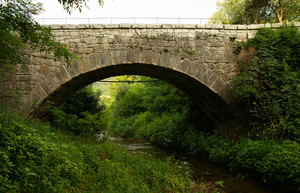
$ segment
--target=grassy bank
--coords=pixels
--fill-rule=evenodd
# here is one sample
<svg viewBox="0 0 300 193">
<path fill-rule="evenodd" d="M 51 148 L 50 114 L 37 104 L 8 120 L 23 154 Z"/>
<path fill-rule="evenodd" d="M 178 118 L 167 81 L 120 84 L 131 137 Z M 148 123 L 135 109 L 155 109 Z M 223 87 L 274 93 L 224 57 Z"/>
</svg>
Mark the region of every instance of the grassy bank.
<svg viewBox="0 0 300 193">
<path fill-rule="evenodd" d="M 152 115 L 148 112 L 137 115 L 127 118 L 120 119 L 113 122 L 109 131 L 122 137 L 128 137 L 143 138 L 161 146 L 183 152 L 189 152 L 197 156 L 206 157 L 212 161 L 223 165 L 238 176 L 242 178 L 249 177 L 254 177 L 266 183 L 276 184 L 280 188 L 287 190 L 294 190 L 300 191 L 300 147 L 299 143 L 287 140 L 279 142 L 272 139 L 259 139 L 241 138 L 234 142 L 228 138 L 214 135 L 195 130 L 187 124 L 184 116 L 179 114 L 173 114 L 158 116 Z"/>
<path fill-rule="evenodd" d="M 171 159 L 163 162 L 150 156 L 133 155 L 127 150 L 111 142 L 105 140 L 101 141 L 96 141 L 94 137 L 76 137 L 58 130 L 53 129 L 49 124 L 45 124 L 37 120 L 26 121 L 22 116 L 13 112 L 6 108 L 0 107 L 0 192 L 188 192 L 192 190 L 195 192 L 205 189 L 202 184 L 197 185 L 191 181 L 188 166 L 184 163 L 175 162 Z"/>
</svg>

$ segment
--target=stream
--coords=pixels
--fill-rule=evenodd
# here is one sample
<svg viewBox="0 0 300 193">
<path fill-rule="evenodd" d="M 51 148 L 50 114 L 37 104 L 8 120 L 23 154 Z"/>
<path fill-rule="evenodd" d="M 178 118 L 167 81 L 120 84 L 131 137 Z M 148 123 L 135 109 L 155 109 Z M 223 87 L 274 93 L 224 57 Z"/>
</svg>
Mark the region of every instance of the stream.
<svg viewBox="0 0 300 193">
<path fill-rule="evenodd" d="M 174 156 L 175 159 L 185 161 L 189 163 L 192 170 L 192 175 L 195 181 L 199 181 L 204 180 L 208 182 L 210 181 L 214 182 L 219 181 L 223 181 L 224 188 L 222 188 L 224 192 L 229 193 L 282 193 L 282 191 L 275 189 L 275 188 L 254 180 L 243 180 L 235 177 L 223 168 L 213 163 L 203 159 L 196 158 L 192 155 L 183 155 L 168 151 L 164 149 L 154 145 L 144 140 L 139 140 L 129 139 L 110 137 L 110 140 L 114 141 L 119 144 L 128 148 L 132 153 L 145 154 L 151 154 L 158 158 L 163 160 L 170 156 Z"/>
</svg>

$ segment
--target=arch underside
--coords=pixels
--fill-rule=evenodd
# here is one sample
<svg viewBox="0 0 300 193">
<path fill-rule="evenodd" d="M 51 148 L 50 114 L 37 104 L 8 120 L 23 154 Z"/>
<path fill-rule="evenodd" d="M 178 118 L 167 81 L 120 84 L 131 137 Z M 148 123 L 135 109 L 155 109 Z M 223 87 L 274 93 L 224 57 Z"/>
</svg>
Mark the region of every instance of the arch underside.
<svg viewBox="0 0 300 193">
<path fill-rule="evenodd" d="M 30 113 L 35 117 L 42 117 L 46 116 L 47 112 L 47 101 L 53 101 L 56 105 L 60 105 L 63 101 L 69 97 L 78 90 L 94 82 L 107 78 L 115 76 L 124 75 L 139 75 L 153 77 L 168 83 L 176 87 L 184 92 L 189 95 L 210 118 L 215 121 L 222 122 L 232 117 L 232 113 L 228 105 L 221 97 L 206 86 L 198 80 L 186 74 L 167 68 L 155 65 L 147 64 L 134 63 L 132 64 L 125 64 L 115 65 L 104 67 L 82 74 L 74 78 L 62 85 L 45 99 L 41 102 L 38 109 L 37 109 Z"/>
</svg>

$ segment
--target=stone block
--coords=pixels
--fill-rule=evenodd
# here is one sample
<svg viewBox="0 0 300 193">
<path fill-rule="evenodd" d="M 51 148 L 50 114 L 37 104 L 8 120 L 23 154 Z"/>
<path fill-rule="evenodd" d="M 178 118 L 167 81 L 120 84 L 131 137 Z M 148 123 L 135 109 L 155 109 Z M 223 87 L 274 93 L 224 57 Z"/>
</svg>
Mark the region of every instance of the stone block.
<svg viewBox="0 0 300 193">
<path fill-rule="evenodd" d="M 160 24 L 147 24 L 146 27 L 148 29 L 157 29 L 162 28 L 162 25 Z"/>
<path fill-rule="evenodd" d="M 278 23 L 271 24 L 271 27 L 274 28 L 278 28 L 282 26 L 284 24 L 279 23 Z"/>
<path fill-rule="evenodd" d="M 93 29 L 103 29 L 104 27 L 104 25 L 102 24 L 90 24 L 90 28 Z"/>
<path fill-rule="evenodd" d="M 237 25 L 237 29 L 240 30 L 246 30 L 247 29 L 247 25 Z"/>
<path fill-rule="evenodd" d="M 56 30 L 57 29 L 61 29 L 62 27 L 62 25 L 59 25 L 53 24 L 48 26 L 51 27 L 49 28 Z"/>
<path fill-rule="evenodd" d="M 104 24 L 103 27 L 105 29 L 118 29 L 119 27 L 119 25 L 117 24 Z"/>
<path fill-rule="evenodd" d="M 293 25 L 297 27 L 300 27 L 300 22 L 294 22 Z"/>
<path fill-rule="evenodd" d="M 175 24 L 162 24 L 162 28 L 165 29 L 174 29 L 175 28 Z"/>
<path fill-rule="evenodd" d="M 205 29 L 206 28 L 206 24 L 197 24 L 196 28 L 199 29 Z"/>
<path fill-rule="evenodd" d="M 65 66 L 66 65 L 61 65 L 54 73 L 56 78 L 60 81 L 61 84 L 63 84 L 72 79 L 72 78 L 68 72 Z"/>
<path fill-rule="evenodd" d="M 78 29 L 86 29 L 90 28 L 90 25 L 88 24 L 80 24 L 75 27 Z"/>
<path fill-rule="evenodd" d="M 93 48 L 83 47 L 76 47 L 73 52 L 79 54 L 89 54 L 93 52 L 95 50 Z"/>
<path fill-rule="evenodd" d="M 194 29 L 198 26 L 195 24 L 175 24 L 175 28 L 178 29 Z"/>
<path fill-rule="evenodd" d="M 69 24 L 64 24 L 60 26 L 62 27 L 60 28 L 65 29 L 76 29 L 77 25 Z"/>
<path fill-rule="evenodd" d="M 119 28 L 122 29 L 129 29 L 133 26 L 131 24 L 127 24 L 123 23 L 125 24 L 119 24 Z"/>
<path fill-rule="evenodd" d="M 267 28 L 271 28 L 271 24 L 270 23 L 266 23 L 265 26 Z"/>
<path fill-rule="evenodd" d="M 214 29 L 224 29 L 224 25 L 222 24 L 211 24 L 211 28 Z"/>
<path fill-rule="evenodd" d="M 212 24 L 205 24 L 205 28 L 207 29 L 211 29 L 212 28 Z"/>
<path fill-rule="evenodd" d="M 47 96 L 47 94 L 44 90 L 42 86 L 38 83 L 36 84 L 35 85 L 33 89 L 42 97 L 40 98 L 46 98 Z"/>
<path fill-rule="evenodd" d="M 233 30 L 235 30 L 239 27 L 236 25 L 224 25 L 224 29 Z"/>
<path fill-rule="evenodd" d="M 259 29 L 264 27 L 264 24 L 254 24 L 250 25 L 247 25 L 247 29 L 252 30 L 254 30 Z"/>
<path fill-rule="evenodd" d="M 132 24 L 132 28 L 137 29 L 146 29 L 146 24 Z"/>
</svg>

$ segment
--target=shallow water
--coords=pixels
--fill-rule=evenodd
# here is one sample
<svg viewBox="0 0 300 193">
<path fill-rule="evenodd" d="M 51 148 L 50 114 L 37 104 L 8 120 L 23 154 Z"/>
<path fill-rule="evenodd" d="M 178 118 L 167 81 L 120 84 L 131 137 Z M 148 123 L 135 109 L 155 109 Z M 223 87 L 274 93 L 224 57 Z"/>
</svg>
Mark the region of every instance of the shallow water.
<svg viewBox="0 0 300 193">
<path fill-rule="evenodd" d="M 223 181 L 225 188 L 221 188 L 227 193 L 283 193 L 283 191 L 254 180 L 243 180 L 236 177 L 229 173 L 222 167 L 203 159 L 196 158 L 191 155 L 183 155 L 170 152 L 143 140 L 125 139 L 112 137 L 109 139 L 118 143 L 123 146 L 127 147 L 132 153 L 145 154 L 151 154 L 163 160 L 170 156 L 174 156 L 176 160 L 177 159 L 185 161 L 189 163 L 192 170 L 192 174 L 195 181 L 202 181 L 204 180 L 208 182 L 210 181 L 214 182 L 219 181 Z"/>
</svg>

